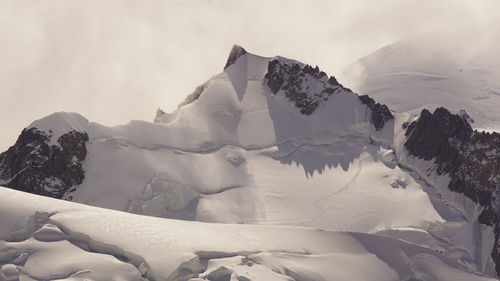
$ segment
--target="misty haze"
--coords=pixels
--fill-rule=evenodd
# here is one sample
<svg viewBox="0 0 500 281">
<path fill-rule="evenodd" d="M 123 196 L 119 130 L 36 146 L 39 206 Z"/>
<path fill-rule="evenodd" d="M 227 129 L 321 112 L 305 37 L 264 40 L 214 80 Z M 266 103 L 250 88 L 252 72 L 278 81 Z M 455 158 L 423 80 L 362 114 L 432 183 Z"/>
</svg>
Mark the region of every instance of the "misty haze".
<svg viewBox="0 0 500 281">
<path fill-rule="evenodd" d="M 278 281 L 396 280 L 415 281 L 500 280 L 500 142 L 500 1 L 395 1 L 241 1 L 219 0 L 155 1 L 9 1 L 0 2 L 0 67 L 1 127 L 4 136 L 0 139 L 0 281 L 23 280 L 97 280 Z"/>
</svg>

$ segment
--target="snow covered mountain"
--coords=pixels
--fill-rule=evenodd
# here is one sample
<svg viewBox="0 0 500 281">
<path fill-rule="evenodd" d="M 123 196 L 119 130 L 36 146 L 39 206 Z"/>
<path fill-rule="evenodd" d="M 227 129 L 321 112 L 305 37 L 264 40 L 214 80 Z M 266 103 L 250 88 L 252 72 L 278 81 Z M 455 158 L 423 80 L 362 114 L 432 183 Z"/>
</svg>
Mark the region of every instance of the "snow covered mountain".
<svg viewBox="0 0 500 281">
<path fill-rule="evenodd" d="M 283 57 L 266 58 L 251 54 L 236 45 L 231 52 L 225 70 L 196 89 L 174 113 L 158 112 L 154 123 L 134 121 L 122 126 L 108 127 L 91 122 L 75 113 L 57 113 L 34 122 L 24 130 L 15 145 L 0 155 L 0 184 L 15 189 L 95 206 L 91 207 L 1 189 L 1 239 L 6 240 L 0 260 L 3 276 L 21 276 L 25 278 L 79 280 L 89 277 L 104 280 L 99 270 L 115 268 L 121 272 L 115 279 L 187 280 L 192 277 L 216 280 L 490 280 L 500 272 L 499 245 L 499 135 L 473 131 L 465 114 L 454 114 L 441 107 L 432 112 L 417 107 L 407 108 L 395 102 L 395 112 L 367 96 L 359 96 L 316 68 Z M 19 258 L 23 252 L 38 252 L 42 261 L 44 251 L 64 253 L 66 248 L 82 261 L 53 267 L 60 275 L 49 275 L 30 257 Z M 106 268 L 88 262 L 89 251 L 100 253 Z M 152 216 L 147 217 L 107 210 L 101 208 Z M 490 126 L 485 115 L 480 126 Z M 61 246 L 49 247 L 55 238 Z"/>
<path fill-rule="evenodd" d="M 500 128 L 500 112 L 498 108 L 500 101 L 500 56 L 490 50 L 495 45 L 479 47 L 482 43 L 472 44 L 458 44 L 444 34 L 438 35 L 424 34 L 405 39 L 384 47 L 355 62 L 345 69 L 342 76 L 357 91 L 371 96 L 380 102 L 385 104 L 395 112 L 411 112 L 417 114 L 423 109 L 433 110 L 441 105 L 454 112 L 464 111 L 473 118 L 472 127 L 477 129 L 498 132 Z"/>
</svg>

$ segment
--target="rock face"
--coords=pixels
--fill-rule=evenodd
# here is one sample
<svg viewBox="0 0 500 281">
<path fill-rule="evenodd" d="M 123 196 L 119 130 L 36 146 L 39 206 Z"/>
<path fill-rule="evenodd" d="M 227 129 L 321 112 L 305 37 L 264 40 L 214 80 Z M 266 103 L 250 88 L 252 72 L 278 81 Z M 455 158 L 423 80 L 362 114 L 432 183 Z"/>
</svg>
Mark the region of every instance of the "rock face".
<svg viewBox="0 0 500 281">
<path fill-rule="evenodd" d="M 371 120 L 377 130 L 381 129 L 384 127 L 385 123 L 393 119 L 394 119 L 394 117 L 387 106 L 383 104 L 377 103 L 371 98 L 370 97 L 366 95 L 361 95 L 363 96 L 359 96 L 360 101 L 371 109 Z"/>
<path fill-rule="evenodd" d="M 345 90 L 345 88 L 337 82 L 337 80 L 333 77 L 328 78 L 325 72 L 319 70 L 317 66 L 314 68 L 308 65 L 302 67 L 298 64 L 290 65 L 277 59 L 270 61 L 268 65 L 268 71 L 265 76 L 268 85 L 273 93 L 276 94 L 281 90 L 289 100 L 295 104 L 302 114 L 311 115 L 319 105 L 319 104 L 328 100 L 329 96 L 338 91 Z"/>
<path fill-rule="evenodd" d="M 237 61 L 237 59 L 243 55 L 247 54 L 247 52 L 242 46 L 234 45 L 231 50 L 229 55 L 225 66 L 224 67 L 224 71 L 226 69 Z M 199 86 L 180 103 L 177 108 L 179 108 L 183 106 L 191 103 L 195 101 L 199 98 L 206 88 L 208 83 L 208 82 Z M 172 114 L 167 113 L 160 109 L 158 109 L 154 119 L 154 123 L 167 123 L 171 121 Z"/>
<path fill-rule="evenodd" d="M 236 45 L 234 45 L 231 50 L 225 66 L 224 69 L 228 68 L 231 65 L 241 56 L 247 53 L 247 52 L 243 47 Z"/>
<path fill-rule="evenodd" d="M 448 172 L 456 167 L 449 166 L 457 164 L 458 143 L 462 144 L 469 138 L 473 131 L 466 119 L 458 115 L 451 114 L 447 109 L 440 107 L 432 113 L 425 109 L 422 111 L 419 119 L 409 125 L 406 131 L 407 140 L 405 146 L 413 155 L 426 160 L 430 160 L 436 157 L 438 158 L 437 163 L 443 171 Z M 451 137 L 454 141 L 450 141 Z"/>
<path fill-rule="evenodd" d="M 451 114 L 446 108 L 438 108 L 432 113 L 424 109 L 421 113 L 420 118 L 407 126 L 406 131 L 407 140 L 405 146 L 411 155 L 428 160 L 434 159 L 436 166 L 436 173 L 440 175 L 447 174 L 451 179 L 448 186 L 450 190 L 461 193 L 480 205 L 484 208 L 479 217 L 479 222 L 493 227 L 495 232 L 495 246 L 492 253 L 492 257 L 495 262 L 497 273 L 500 277 L 500 245 L 498 245 L 500 233 L 500 134 L 473 131 L 468 121 L 467 115 Z"/>
<path fill-rule="evenodd" d="M 343 86 L 332 76 L 329 77 L 325 72 L 319 70 L 317 66 L 314 68 L 308 65 L 302 66 L 296 63 L 291 65 L 278 59 L 274 59 L 269 62 L 266 76 L 267 84 L 273 93 L 277 95 L 281 91 L 299 110 L 303 115 L 311 115 L 321 103 L 326 102 L 330 96 L 342 91 L 346 91 L 355 94 L 351 90 Z M 382 128 L 386 122 L 394 118 L 387 106 L 377 103 L 368 96 L 360 96 L 360 101 L 368 107 L 372 111 L 371 120 L 377 130 Z"/>
<path fill-rule="evenodd" d="M 74 130 L 60 136 L 57 140 L 57 144 L 51 143 L 50 135 L 34 127 L 23 130 L 16 143 L 5 152 L 0 155 L 0 184 L 13 189 L 56 198 L 61 198 L 65 192 L 74 186 L 81 184 L 84 177 L 84 172 L 82 165 L 87 153 L 85 144 L 89 140 L 87 133 L 75 131 Z"/>
</svg>

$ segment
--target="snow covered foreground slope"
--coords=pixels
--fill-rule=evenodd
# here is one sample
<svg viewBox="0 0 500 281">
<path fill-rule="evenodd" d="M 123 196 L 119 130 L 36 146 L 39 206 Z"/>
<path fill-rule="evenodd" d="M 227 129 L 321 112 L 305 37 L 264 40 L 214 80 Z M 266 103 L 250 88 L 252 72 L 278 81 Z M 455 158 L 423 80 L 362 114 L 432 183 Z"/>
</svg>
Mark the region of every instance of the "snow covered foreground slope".
<svg viewBox="0 0 500 281">
<path fill-rule="evenodd" d="M 423 160 L 409 153 L 404 145 L 410 137 L 403 125 L 415 121 L 415 116 L 405 112 L 393 116 L 388 109 L 367 97 L 361 98 L 318 69 L 282 57 L 268 58 L 256 56 L 236 47 L 225 70 L 197 89 L 176 112 L 169 114 L 159 111 L 155 123 L 133 121 L 124 126 L 108 127 L 90 122 L 78 114 L 58 113 L 34 122 L 25 130 L 16 144 L 0 158 L 1 184 L 20 190 L 66 199 L 94 206 L 153 216 L 219 223 L 271 224 L 319 228 L 334 231 L 354 231 L 394 237 L 444 254 L 470 272 L 482 272 L 492 276 L 496 275 L 492 256 L 495 240 L 491 224 L 478 223 L 485 208 L 465 195 L 449 191 L 450 175 L 430 173 L 434 167 L 432 160 Z M 316 272 L 336 269 L 319 264 L 306 266 Z M 415 137 L 425 140 L 425 135 Z"/>
<path fill-rule="evenodd" d="M 397 239 L 368 234 L 324 231 L 297 227 L 223 224 L 182 221 L 143 216 L 82 205 L 2 188 L 0 194 L 0 280 L 189 280 L 359 280 L 494 280 L 472 272 L 465 266 L 436 251 L 404 242 Z"/>
</svg>

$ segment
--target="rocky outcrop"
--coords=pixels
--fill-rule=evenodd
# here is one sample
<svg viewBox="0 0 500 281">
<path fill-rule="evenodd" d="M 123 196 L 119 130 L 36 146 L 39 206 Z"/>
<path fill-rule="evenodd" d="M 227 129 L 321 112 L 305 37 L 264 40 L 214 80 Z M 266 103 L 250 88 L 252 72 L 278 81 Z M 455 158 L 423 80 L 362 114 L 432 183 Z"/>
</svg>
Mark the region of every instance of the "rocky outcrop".
<svg viewBox="0 0 500 281">
<path fill-rule="evenodd" d="M 197 100 L 201 95 L 206 88 L 207 88 L 208 82 L 205 83 L 199 86 L 190 94 L 184 99 L 184 101 L 179 104 L 178 107 L 179 108 L 183 106 L 191 103 Z"/>
<path fill-rule="evenodd" d="M 228 68 L 231 65 L 236 62 L 237 59 L 241 56 L 247 53 L 247 51 L 242 47 L 234 44 L 231 50 L 225 66 L 224 65 L 224 69 Z"/>
<path fill-rule="evenodd" d="M 282 62 L 278 59 L 268 62 L 268 71 L 265 76 L 267 84 L 273 93 L 277 94 L 281 89 L 290 101 L 294 103 L 301 113 L 307 115 L 311 115 L 319 105 L 319 104 L 328 100 L 329 96 L 341 90 L 347 90 L 341 85 L 340 85 L 334 77 L 328 77 L 325 72 L 319 70 L 317 66 L 314 68 L 308 65 L 302 66 L 296 63 L 292 65 Z"/>
<path fill-rule="evenodd" d="M 435 172 L 439 175 L 447 174 L 450 178 L 448 189 L 463 194 L 484 208 L 478 219 L 480 223 L 492 226 L 494 228 L 496 240 L 492 255 L 494 262 L 495 260 L 497 273 L 500 277 L 500 245 L 498 245 L 500 233 L 500 134 L 494 133 L 479 132 L 472 129 L 468 121 L 468 116 L 464 114 L 451 114 L 446 108 L 437 108 L 433 113 L 423 109 L 418 120 L 406 125 L 406 132 L 407 140 L 404 146 L 411 155 L 427 160 L 434 160 L 436 167 Z"/>
<path fill-rule="evenodd" d="M 297 63 L 289 64 L 279 59 L 274 59 L 269 62 L 268 67 L 268 71 L 265 76 L 267 83 L 273 94 L 278 94 L 281 90 L 289 100 L 294 103 L 301 113 L 305 115 L 311 115 L 321 103 L 326 102 L 330 96 L 341 91 L 346 91 L 354 94 L 350 89 L 346 88 L 337 81 L 335 77 L 329 76 L 324 72 L 319 70 L 317 66 L 314 68 L 308 65 L 302 66 Z M 394 118 L 394 117 L 387 106 L 377 103 L 372 98 L 366 96 L 359 96 L 360 101 L 368 107 L 371 111 L 371 120 L 377 130 L 382 129 L 386 122 Z"/>
<path fill-rule="evenodd" d="M 180 103 L 177 108 L 181 108 L 181 107 L 192 103 L 198 99 L 207 87 L 209 80 L 207 82 L 199 86 Z M 247 52 L 242 46 L 234 45 L 231 50 L 229 55 L 225 67 L 224 65 L 224 70 L 236 62 L 238 58 L 247 53 Z M 165 112 L 159 108 L 154 119 L 154 123 L 166 123 L 170 122 L 173 115 Z"/>
<path fill-rule="evenodd" d="M 430 160 L 437 157 L 437 162 L 443 172 L 449 171 L 455 168 L 449 165 L 457 165 L 458 148 L 457 144 L 462 144 L 469 138 L 473 131 L 466 119 L 461 116 L 452 114 L 445 108 L 439 107 L 432 113 L 425 109 L 421 113 L 419 119 L 408 126 L 406 132 L 407 139 L 405 146 L 409 152 L 413 155 L 426 160 Z"/>
<path fill-rule="evenodd" d="M 69 190 L 73 187 L 80 184 L 84 178 L 84 171 L 82 166 L 87 153 L 86 148 L 86 143 L 89 139 L 87 133 L 74 130 L 62 135 L 57 139 L 57 143 L 51 142 L 51 132 L 47 132 L 40 130 L 35 127 L 31 127 L 23 130 L 16 143 L 5 152 L 0 155 L 0 184 L 13 189 L 56 198 L 60 198 Z"/>
<path fill-rule="evenodd" d="M 371 111 L 371 121 L 376 129 L 379 130 L 383 128 L 386 122 L 390 121 L 390 120 L 394 119 L 394 116 L 386 105 L 378 103 L 376 103 L 373 99 L 366 95 L 362 95 L 360 96 L 359 97 L 360 101 L 368 107 Z"/>
</svg>

